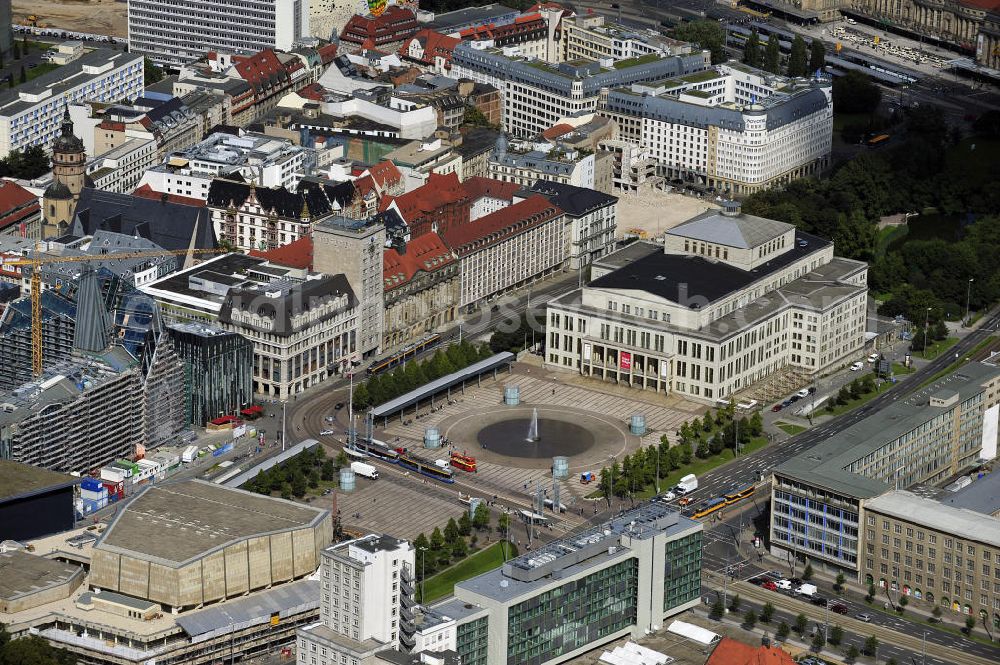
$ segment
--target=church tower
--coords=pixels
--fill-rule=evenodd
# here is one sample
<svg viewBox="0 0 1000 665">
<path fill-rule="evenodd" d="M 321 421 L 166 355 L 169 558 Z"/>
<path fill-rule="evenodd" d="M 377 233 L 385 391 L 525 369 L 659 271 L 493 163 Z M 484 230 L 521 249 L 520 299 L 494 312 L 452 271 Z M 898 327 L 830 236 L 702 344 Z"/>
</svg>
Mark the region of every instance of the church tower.
<svg viewBox="0 0 1000 665">
<path fill-rule="evenodd" d="M 74 129 L 67 105 L 64 113 L 60 135 L 52 144 L 52 157 L 53 181 L 45 191 L 43 198 L 43 238 L 47 239 L 61 236 L 67 232 L 72 220 L 81 190 L 88 184 L 86 174 L 86 156 L 83 141 L 73 134 Z"/>
</svg>

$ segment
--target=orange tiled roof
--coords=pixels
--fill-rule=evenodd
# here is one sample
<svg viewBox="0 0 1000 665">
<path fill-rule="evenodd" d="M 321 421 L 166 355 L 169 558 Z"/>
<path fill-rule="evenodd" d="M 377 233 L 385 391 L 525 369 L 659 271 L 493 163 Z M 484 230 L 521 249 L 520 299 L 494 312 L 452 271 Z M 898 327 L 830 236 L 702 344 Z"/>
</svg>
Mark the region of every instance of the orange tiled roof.
<svg viewBox="0 0 1000 665">
<path fill-rule="evenodd" d="M 431 272 L 437 271 L 454 262 L 454 256 L 439 235 L 430 231 L 412 239 L 407 243 L 405 253 L 401 254 L 394 248 L 383 251 L 383 267 L 384 289 L 388 291 L 408 283 L 418 271 Z"/>
<path fill-rule="evenodd" d="M 482 247 L 473 243 L 482 240 L 489 244 L 496 244 L 518 229 L 526 230 L 540 225 L 562 214 L 561 210 L 537 193 L 523 201 L 505 207 L 497 211 L 482 217 L 473 222 L 450 227 L 444 231 L 443 236 L 446 243 L 460 255 Z M 519 224 L 526 221 L 524 226 Z"/>
<path fill-rule="evenodd" d="M 795 662 L 790 655 L 777 647 L 752 646 L 734 639 L 724 637 L 719 642 L 706 663 L 706 665 L 795 665 Z"/>
<path fill-rule="evenodd" d="M 167 201 L 174 203 L 198 207 L 202 207 L 206 206 L 206 201 L 196 198 L 173 194 L 167 194 L 154 190 L 150 185 L 146 184 L 135 190 L 132 195 L 137 197 L 154 200 L 162 200 L 165 196 Z"/>
<path fill-rule="evenodd" d="M 312 270 L 313 262 L 313 240 L 311 236 L 307 235 L 287 244 L 271 250 L 250 250 L 249 255 L 270 261 L 276 264 L 292 268 Z"/>
</svg>

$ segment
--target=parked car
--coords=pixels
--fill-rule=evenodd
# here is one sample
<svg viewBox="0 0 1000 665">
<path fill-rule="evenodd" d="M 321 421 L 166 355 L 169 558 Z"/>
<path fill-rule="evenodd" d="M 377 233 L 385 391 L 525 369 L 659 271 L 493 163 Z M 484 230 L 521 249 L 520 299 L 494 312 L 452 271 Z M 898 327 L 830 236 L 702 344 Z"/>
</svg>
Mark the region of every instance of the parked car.
<svg viewBox="0 0 1000 665">
<path fill-rule="evenodd" d="M 873 353 L 869 355 L 867 359 L 868 363 L 874 363 L 879 360 L 881 354 L 877 353 Z"/>
<path fill-rule="evenodd" d="M 774 412 L 780 412 L 783 408 L 781 403 L 777 403 L 772 407 L 771 411 Z"/>
<path fill-rule="evenodd" d="M 800 390 L 795 393 L 795 396 L 801 399 L 807 397 L 810 393 L 809 389 L 805 388 Z"/>
<path fill-rule="evenodd" d="M 870 623 L 872 619 L 871 615 L 867 613 L 860 613 L 855 616 L 856 619 L 865 623 Z"/>
<path fill-rule="evenodd" d="M 777 586 L 775 582 L 768 580 L 761 585 L 761 587 L 767 590 L 773 591 L 777 591 Z"/>
<path fill-rule="evenodd" d="M 668 491 L 663 494 L 659 497 L 663 501 L 671 501 L 676 498 L 676 494 L 672 491 Z"/>
<path fill-rule="evenodd" d="M 793 582 L 787 579 L 782 579 L 775 583 L 776 589 L 781 590 L 790 591 L 793 587 Z"/>
<path fill-rule="evenodd" d="M 343 409 L 345 405 L 344 402 L 340 402 L 336 403 L 334 408 L 339 411 L 339 410 Z"/>
<path fill-rule="evenodd" d="M 798 400 L 802 398 L 797 394 L 791 396 L 788 400 L 790 403 L 794 403 L 798 401 Z"/>
<path fill-rule="evenodd" d="M 336 434 L 335 430 L 329 429 L 327 429 L 320 432 L 320 436 L 332 436 Z"/>
<path fill-rule="evenodd" d="M 786 407 L 790 406 L 793 402 L 793 400 L 791 399 L 786 399 L 781 403 L 782 407 Z"/>
<path fill-rule="evenodd" d="M 843 615 L 846 615 L 849 611 L 848 607 L 841 603 L 834 603 L 829 606 L 829 609 L 835 613 Z"/>
<path fill-rule="evenodd" d="M 850 371 L 859 371 L 863 369 L 865 364 L 859 361 L 854 363 L 850 366 Z"/>
</svg>

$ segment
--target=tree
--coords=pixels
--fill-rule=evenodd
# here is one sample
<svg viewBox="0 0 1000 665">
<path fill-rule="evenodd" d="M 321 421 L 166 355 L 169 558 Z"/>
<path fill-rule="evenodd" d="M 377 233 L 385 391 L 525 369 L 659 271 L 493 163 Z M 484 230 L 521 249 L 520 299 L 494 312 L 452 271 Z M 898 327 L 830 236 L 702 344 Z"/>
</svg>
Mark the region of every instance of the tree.
<svg viewBox="0 0 1000 665">
<path fill-rule="evenodd" d="M 967 635 L 971 635 L 973 630 L 976 625 L 976 618 L 970 615 L 966 617 L 965 622 L 965 627 Z"/>
<path fill-rule="evenodd" d="M 874 599 L 876 595 L 876 589 L 874 583 L 869 584 L 868 591 L 865 599 L 867 603 L 871 603 Z"/>
<path fill-rule="evenodd" d="M 756 612 L 751 608 L 746 611 L 744 615 L 744 625 L 748 630 L 752 630 L 756 624 L 758 618 Z"/>
<path fill-rule="evenodd" d="M 906 596 L 902 596 L 899 598 L 897 611 L 901 614 L 905 611 L 905 607 L 907 606 L 909 601 Z"/>
<path fill-rule="evenodd" d="M 781 56 L 779 38 L 776 33 L 772 33 L 769 38 L 765 49 L 764 68 L 768 71 L 776 74 L 780 74 L 780 60 Z"/>
<path fill-rule="evenodd" d="M 811 580 L 814 572 L 811 563 L 807 563 L 802 575 L 802 579 L 807 582 Z"/>
<path fill-rule="evenodd" d="M 280 487 L 280 493 L 282 498 L 286 500 L 290 500 L 292 498 L 293 492 L 291 484 L 287 482 L 283 482 Z"/>
<path fill-rule="evenodd" d="M 842 591 L 846 578 L 842 572 L 837 574 L 836 578 L 835 587 L 837 591 Z"/>
<path fill-rule="evenodd" d="M 480 502 L 476 507 L 473 514 L 472 523 L 473 527 L 480 530 L 488 527 L 490 519 L 490 511 L 485 502 Z"/>
<path fill-rule="evenodd" d="M 787 64 L 787 75 L 790 77 L 800 77 L 808 75 L 807 50 L 806 44 L 804 40 L 800 35 L 796 34 L 791 47 L 789 58 Z"/>
<path fill-rule="evenodd" d="M 44 639 L 37 636 L 30 636 L 6 641 L 0 649 L 0 664 L 5 665 L 75 665 L 77 659 L 70 653 L 52 646 Z"/>
<path fill-rule="evenodd" d="M 948 336 L 948 329 L 943 320 L 938 320 L 933 326 L 931 333 L 931 338 L 938 341 L 946 339 Z"/>
<path fill-rule="evenodd" d="M 759 67 L 761 63 L 760 42 L 759 33 L 753 29 L 745 44 L 743 53 L 742 62 L 752 67 Z"/>
<path fill-rule="evenodd" d="M 818 39 L 814 39 L 810 45 L 809 73 L 813 73 L 824 68 L 826 51 L 825 45 Z"/>
<path fill-rule="evenodd" d="M 879 641 L 875 635 L 870 635 L 865 641 L 863 649 L 863 652 L 868 655 L 874 655 L 877 650 L 879 645 Z"/>
<path fill-rule="evenodd" d="M 697 448 L 695 454 L 699 459 L 705 459 L 709 457 L 710 453 L 709 447 L 707 443 L 703 440 L 699 440 Z"/>
<path fill-rule="evenodd" d="M 366 382 L 360 382 L 354 388 L 352 398 L 353 407 L 357 410 L 362 410 L 371 405 L 372 401 L 369 393 L 369 389 Z"/>
<path fill-rule="evenodd" d="M 812 640 L 812 648 L 818 652 L 822 650 L 826 644 L 826 640 L 823 632 L 817 632 L 814 636 Z"/>
<path fill-rule="evenodd" d="M 808 625 L 808 619 L 806 615 L 801 613 L 796 616 L 795 622 L 795 631 L 801 635 L 806 632 Z"/>
<path fill-rule="evenodd" d="M 881 91 L 874 83 L 870 77 L 863 73 L 855 70 L 850 70 L 843 76 L 834 79 L 833 88 L 834 110 L 838 113 L 871 113 L 877 108 L 881 98 Z"/>
<path fill-rule="evenodd" d="M 725 30 L 721 24 L 713 20 L 698 20 L 678 26 L 674 31 L 674 37 L 685 42 L 696 43 L 701 49 L 710 51 L 712 64 L 718 64 L 726 61 L 727 57 L 725 49 Z"/>
<path fill-rule="evenodd" d="M 147 86 L 160 81 L 164 75 L 163 70 L 152 62 L 148 57 L 144 57 L 143 67 L 144 77 L 144 82 Z"/>
<path fill-rule="evenodd" d="M 838 624 L 829 629 L 829 634 L 828 641 L 831 645 L 838 646 L 841 642 L 843 638 L 843 630 Z"/>
<path fill-rule="evenodd" d="M 861 397 L 864 393 L 861 382 L 857 379 L 854 379 L 849 385 L 849 392 L 852 399 L 857 399 Z"/>
<path fill-rule="evenodd" d="M 422 549 L 426 549 L 430 547 L 430 543 L 424 533 L 420 533 L 414 540 L 413 544 L 416 551 L 418 552 Z"/>
<path fill-rule="evenodd" d="M 732 598 L 730 602 L 730 611 L 734 612 L 738 611 L 741 605 L 741 599 L 739 594 L 735 594 Z"/>
<path fill-rule="evenodd" d="M 349 466 L 349 460 L 347 454 L 342 449 L 337 455 L 335 459 L 335 464 L 336 468 L 343 468 Z"/>
<path fill-rule="evenodd" d="M 297 498 L 302 498 L 305 494 L 307 490 L 307 480 L 305 475 L 298 473 L 300 474 L 295 474 L 291 481 L 291 486 L 292 494 Z"/>
<path fill-rule="evenodd" d="M 772 603 L 768 602 L 764 604 L 760 613 L 760 621 L 765 624 L 770 622 L 773 617 L 775 609 Z"/>
<path fill-rule="evenodd" d="M 313 489 L 318 488 L 321 477 L 320 472 L 313 468 L 309 473 L 307 478 L 308 480 L 308 486 Z"/>
<path fill-rule="evenodd" d="M 452 543 L 451 550 L 452 558 L 459 559 L 463 558 L 468 554 L 468 550 L 466 542 L 463 538 L 458 538 Z"/>
<path fill-rule="evenodd" d="M 720 620 L 724 616 L 725 612 L 725 608 L 722 601 L 721 597 L 717 597 L 710 610 L 709 617 L 714 620 Z"/>
<path fill-rule="evenodd" d="M 430 547 L 433 552 L 440 552 L 444 548 L 445 540 L 439 528 L 436 526 L 430 537 Z"/>
<path fill-rule="evenodd" d="M 467 511 L 462 513 L 458 521 L 458 528 L 460 536 L 470 536 L 472 529 L 472 523 Z"/>
<path fill-rule="evenodd" d="M 845 651 L 845 656 L 848 661 L 852 662 L 856 661 L 860 654 L 859 650 L 855 645 L 850 644 Z"/>
<path fill-rule="evenodd" d="M 781 621 L 776 631 L 776 638 L 780 641 L 784 640 L 789 636 L 790 629 L 786 622 Z"/>
<path fill-rule="evenodd" d="M 446 541 L 450 542 L 459 538 L 459 528 L 454 518 L 450 518 L 447 523 L 443 533 Z"/>
<path fill-rule="evenodd" d="M 681 463 L 684 467 L 690 464 L 692 460 L 692 452 L 690 444 L 681 444 Z"/>
<path fill-rule="evenodd" d="M 941 615 L 942 611 L 939 606 L 935 605 L 932 610 L 932 614 L 935 620 L 940 620 Z"/>
</svg>

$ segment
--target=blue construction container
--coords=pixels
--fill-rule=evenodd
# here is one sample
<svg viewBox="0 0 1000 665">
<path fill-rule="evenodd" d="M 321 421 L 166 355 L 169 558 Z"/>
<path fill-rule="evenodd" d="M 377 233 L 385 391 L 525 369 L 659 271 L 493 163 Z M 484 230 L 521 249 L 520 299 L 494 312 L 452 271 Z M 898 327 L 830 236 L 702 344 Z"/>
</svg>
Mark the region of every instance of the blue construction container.
<svg viewBox="0 0 1000 665">
<path fill-rule="evenodd" d="M 83 490 L 95 491 L 100 491 L 102 485 L 99 480 L 90 477 L 82 479 L 81 486 Z"/>
</svg>

